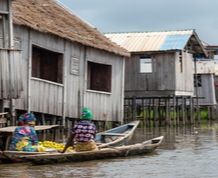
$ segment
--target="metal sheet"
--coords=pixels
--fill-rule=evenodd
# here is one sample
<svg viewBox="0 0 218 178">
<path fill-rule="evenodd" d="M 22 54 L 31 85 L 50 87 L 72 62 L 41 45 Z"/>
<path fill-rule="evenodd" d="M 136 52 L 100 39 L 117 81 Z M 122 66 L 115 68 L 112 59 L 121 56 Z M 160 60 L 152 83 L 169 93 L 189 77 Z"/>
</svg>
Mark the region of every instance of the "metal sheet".
<svg viewBox="0 0 218 178">
<path fill-rule="evenodd" d="M 184 49 L 186 44 L 187 44 L 188 41 L 191 36 L 190 34 L 186 34 L 182 35 L 183 34 L 180 34 L 176 35 L 168 35 L 166 36 L 164 41 L 160 47 L 160 50 L 165 50 L 180 49 L 180 50 Z"/>
<path fill-rule="evenodd" d="M 175 31 L 155 32 L 148 32 L 128 33 L 115 33 L 105 34 L 105 36 L 122 47 L 126 49 L 131 52 L 142 52 L 153 51 L 168 50 L 179 49 L 183 49 L 191 36 L 193 34 L 193 30 L 185 30 L 183 31 Z"/>
</svg>

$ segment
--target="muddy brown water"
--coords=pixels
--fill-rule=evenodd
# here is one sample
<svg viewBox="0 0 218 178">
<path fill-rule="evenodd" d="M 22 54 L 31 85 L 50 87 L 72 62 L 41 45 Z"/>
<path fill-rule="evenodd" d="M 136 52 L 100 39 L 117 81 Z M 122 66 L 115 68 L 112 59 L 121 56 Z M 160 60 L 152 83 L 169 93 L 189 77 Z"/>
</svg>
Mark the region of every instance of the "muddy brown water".
<svg viewBox="0 0 218 178">
<path fill-rule="evenodd" d="M 180 128 L 158 128 L 154 129 L 142 128 L 137 129 L 136 133 L 130 143 L 135 143 L 158 136 L 162 135 L 166 136 L 163 143 L 154 153 L 147 155 L 143 155 L 125 158 L 111 159 L 96 161 L 92 161 L 76 163 L 71 163 L 37 166 L 32 166 L 28 164 L 0 164 L 0 178 L 63 178 L 67 177 L 90 178 L 103 178 L 101 177 L 110 178 L 151 178 L 218 178 L 218 124 L 214 124 L 212 125 L 206 125 L 196 128 L 192 127 Z"/>
</svg>

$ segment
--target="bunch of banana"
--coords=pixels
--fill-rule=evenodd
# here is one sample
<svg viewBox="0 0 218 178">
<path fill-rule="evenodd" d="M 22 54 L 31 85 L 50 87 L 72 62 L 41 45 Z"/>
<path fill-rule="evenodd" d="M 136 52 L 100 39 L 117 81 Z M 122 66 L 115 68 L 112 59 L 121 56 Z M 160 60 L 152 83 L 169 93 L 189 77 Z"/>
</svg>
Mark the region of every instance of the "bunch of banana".
<svg viewBox="0 0 218 178">
<path fill-rule="evenodd" d="M 51 141 L 42 141 L 44 142 L 39 142 L 39 146 L 40 145 L 46 148 L 58 150 L 56 151 L 62 151 L 63 150 L 65 145 L 63 143 L 59 143 Z M 74 149 L 71 147 L 67 147 L 69 148 L 65 151 L 71 151 Z"/>
</svg>

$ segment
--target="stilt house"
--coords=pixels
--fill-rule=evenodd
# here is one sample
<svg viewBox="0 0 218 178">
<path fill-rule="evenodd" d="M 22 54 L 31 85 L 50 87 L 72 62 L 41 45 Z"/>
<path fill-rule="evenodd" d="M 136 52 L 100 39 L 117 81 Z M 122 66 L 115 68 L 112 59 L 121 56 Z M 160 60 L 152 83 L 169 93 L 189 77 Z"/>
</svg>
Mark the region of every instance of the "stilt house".
<svg viewBox="0 0 218 178">
<path fill-rule="evenodd" d="M 194 96 L 194 62 L 196 58 L 207 58 L 207 53 L 197 34 L 194 30 L 183 30 L 181 31 L 148 32 L 136 33 L 114 33 L 106 34 L 107 37 L 122 47 L 128 50 L 131 54 L 131 59 L 126 61 L 125 86 L 125 97 L 152 97 L 159 96 L 157 97 L 172 96 Z"/>
<path fill-rule="evenodd" d="M 130 54 L 124 49 L 113 43 L 92 26 L 86 23 L 76 16 L 62 5 L 54 0 L 12 0 L 12 7 L 14 30 L 14 49 L 17 49 L 12 56 L 23 65 L 17 65 L 14 61 L 12 71 L 18 71 L 22 74 L 22 78 L 16 79 L 17 85 L 12 89 L 22 91 L 20 96 L 16 97 L 15 108 L 17 111 L 21 110 L 32 111 L 43 117 L 48 116 L 64 118 L 79 118 L 82 106 L 87 106 L 93 111 L 95 120 L 110 121 L 122 121 L 123 115 L 124 75 L 125 58 Z M 5 68 L 7 61 L 7 49 L 0 49 L 0 54 L 1 80 L 8 81 L 2 77 L 9 74 Z M 0 22 L 1 31 L 0 32 L 0 39 L 5 38 L 4 15 Z M 9 99 L 2 95 L 9 90 L 1 82 L 0 86 L 1 90 L 1 99 Z M 4 13 L 4 4 L 8 1 L 4 0 L 0 0 L 0 12 Z M 4 108 L 8 108 L 8 102 L 4 101 Z M 1 40 L 0 47 L 5 48 Z M 20 77 L 16 73 L 13 77 Z M 16 55 L 21 54 L 21 57 L 16 57 Z M 20 87 L 23 83 L 23 88 Z M 65 120 L 63 118 L 63 125 Z"/>
<path fill-rule="evenodd" d="M 207 106 L 216 105 L 217 103 L 216 99 L 215 86 L 215 61 L 212 59 L 201 59 L 196 61 L 196 65 L 197 69 L 196 76 L 194 79 L 195 80 L 194 84 L 195 90 L 195 95 L 199 96 L 199 105 L 203 106 Z"/>
</svg>

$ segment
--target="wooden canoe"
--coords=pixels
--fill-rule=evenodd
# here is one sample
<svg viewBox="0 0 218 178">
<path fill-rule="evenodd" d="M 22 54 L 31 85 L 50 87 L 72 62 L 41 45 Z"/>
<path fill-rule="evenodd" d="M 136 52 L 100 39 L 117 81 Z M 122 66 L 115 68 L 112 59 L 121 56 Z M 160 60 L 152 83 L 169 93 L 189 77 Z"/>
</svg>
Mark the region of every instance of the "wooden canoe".
<svg viewBox="0 0 218 178">
<path fill-rule="evenodd" d="M 123 145 L 129 141 L 132 137 L 134 133 L 135 130 L 139 124 L 140 121 L 134 121 L 127 124 L 122 125 L 118 127 L 108 130 L 107 131 L 96 134 L 96 138 L 95 140 L 99 148 L 104 148 L 112 146 L 118 146 Z"/>
<path fill-rule="evenodd" d="M 4 151 L 3 153 L 6 160 L 6 158 L 12 162 L 29 162 L 33 164 L 43 165 L 44 164 L 50 164 L 68 162 L 76 162 L 92 160 L 98 160 L 103 159 L 120 157 L 124 157 L 143 154 L 150 153 L 156 149 L 162 142 L 164 137 L 162 136 L 161 136 L 144 142 L 131 145 L 115 147 L 105 148 L 95 151 L 77 152 L 57 153 L 58 152 L 52 153 L 39 153 L 35 154 L 31 153 L 27 154 L 21 153 L 17 154 L 10 151 Z"/>
</svg>

